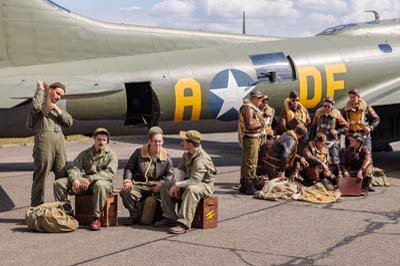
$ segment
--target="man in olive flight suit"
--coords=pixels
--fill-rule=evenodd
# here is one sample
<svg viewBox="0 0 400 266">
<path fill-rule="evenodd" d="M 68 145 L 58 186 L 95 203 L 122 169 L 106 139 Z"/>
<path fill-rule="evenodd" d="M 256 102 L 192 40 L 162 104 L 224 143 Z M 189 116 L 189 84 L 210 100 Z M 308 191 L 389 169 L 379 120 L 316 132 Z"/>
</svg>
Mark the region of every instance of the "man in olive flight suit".
<svg viewBox="0 0 400 266">
<path fill-rule="evenodd" d="M 37 89 L 32 101 L 32 109 L 30 115 L 30 123 L 29 127 L 32 127 L 34 131 L 34 145 L 33 149 L 34 167 L 33 180 L 31 194 L 31 206 L 36 206 L 44 203 L 45 180 L 51 171 L 53 171 L 56 179 L 67 175 L 66 170 L 66 152 L 62 127 L 71 127 L 73 120 L 71 116 L 67 111 L 60 108 L 57 103 L 64 95 L 65 91 L 65 87 L 62 83 L 58 82 L 52 84 L 48 87 L 42 80 L 37 81 Z"/>
<path fill-rule="evenodd" d="M 58 179 L 54 182 L 54 196 L 57 201 L 68 201 L 68 194 L 84 194 L 93 193 L 93 221 L 90 226 L 90 229 L 95 230 L 99 230 L 101 226 L 100 217 L 106 204 L 107 196 L 112 193 L 113 187 L 113 179 L 116 175 L 118 168 L 118 160 L 117 156 L 108 146 L 110 134 L 106 128 L 98 128 L 93 132 L 94 145 L 81 152 L 73 162 L 73 166 L 68 172 L 68 178 L 65 177 Z"/>
<path fill-rule="evenodd" d="M 201 136 L 200 132 L 193 130 L 179 132 L 182 139 L 181 143 L 186 152 L 185 152 L 178 168 L 178 172 L 175 176 L 175 182 L 166 181 L 161 188 L 161 202 L 164 219 L 156 223 L 156 226 L 168 226 L 176 223 L 176 226 L 170 228 L 169 233 L 178 234 L 184 233 L 191 228 L 191 225 L 194 218 L 197 206 L 201 198 L 209 197 L 214 191 L 214 177 L 217 172 L 211 158 L 202 148 L 200 144 Z M 180 200 L 182 201 L 177 214 L 175 210 L 175 204 Z"/>
</svg>

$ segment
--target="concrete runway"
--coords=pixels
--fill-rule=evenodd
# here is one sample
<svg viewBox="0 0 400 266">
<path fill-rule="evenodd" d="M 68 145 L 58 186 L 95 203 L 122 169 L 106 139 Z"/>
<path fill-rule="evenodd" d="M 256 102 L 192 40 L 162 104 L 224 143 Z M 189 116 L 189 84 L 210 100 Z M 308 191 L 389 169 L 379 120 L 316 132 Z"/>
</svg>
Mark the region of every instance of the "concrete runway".
<svg viewBox="0 0 400 266">
<path fill-rule="evenodd" d="M 365 197 L 343 198 L 341 202 L 332 204 L 315 204 L 293 201 L 274 201 L 257 200 L 232 190 L 231 186 L 239 181 L 241 151 L 237 144 L 237 135 L 233 133 L 220 133 L 218 134 L 204 134 L 203 148 L 211 154 L 218 171 L 215 194 L 219 201 L 219 223 L 217 228 L 208 230 L 194 229 L 184 235 L 169 235 L 166 229 L 137 225 L 131 227 L 121 226 L 106 228 L 94 233 L 82 227 L 75 232 L 62 234 L 35 233 L 28 230 L 24 222 L 24 216 L 30 202 L 30 192 L 32 180 L 32 147 L 13 147 L 0 149 L 0 184 L 17 206 L 12 210 L 0 213 L 0 265 L 216 265 L 400 265 L 400 204 L 400 167 L 399 163 L 400 152 L 374 154 L 375 165 L 384 169 L 389 178 L 390 187 L 378 187 L 375 192 Z M 136 137 L 112 140 L 110 146 L 118 154 L 120 163 L 118 177 L 115 181 L 115 187 L 121 187 L 123 168 L 133 150 L 146 142 L 146 137 Z M 165 139 L 165 145 L 177 166 L 182 153 L 179 136 L 169 134 Z M 90 141 L 67 144 L 68 158 L 71 162 L 80 151 L 91 145 Z M 52 189 L 53 175 L 46 180 L 46 201 L 53 201 Z M 119 198 L 118 217 L 127 217 L 128 213 Z"/>
</svg>

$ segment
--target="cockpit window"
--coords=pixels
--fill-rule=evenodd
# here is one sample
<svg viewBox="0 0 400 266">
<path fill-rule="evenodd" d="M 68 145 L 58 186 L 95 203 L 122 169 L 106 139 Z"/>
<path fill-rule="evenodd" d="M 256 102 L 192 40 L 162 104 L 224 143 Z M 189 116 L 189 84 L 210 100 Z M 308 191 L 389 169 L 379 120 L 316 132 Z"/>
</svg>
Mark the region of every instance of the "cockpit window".
<svg viewBox="0 0 400 266">
<path fill-rule="evenodd" d="M 346 29 L 352 28 L 358 26 L 358 24 L 354 23 L 349 23 L 351 24 L 346 24 L 340 25 L 330 28 L 325 29 L 325 30 L 320 33 L 317 34 L 317 36 L 320 35 L 330 35 L 335 34 Z"/>
<path fill-rule="evenodd" d="M 271 71 L 276 73 L 276 82 L 288 81 L 292 81 L 296 79 L 293 75 L 294 72 L 287 58 L 283 52 L 279 52 L 277 53 L 263 54 L 251 55 L 249 56 L 252 61 L 257 73 L 258 82 L 266 81 L 270 78 L 267 76 L 271 75 Z"/>
</svg>

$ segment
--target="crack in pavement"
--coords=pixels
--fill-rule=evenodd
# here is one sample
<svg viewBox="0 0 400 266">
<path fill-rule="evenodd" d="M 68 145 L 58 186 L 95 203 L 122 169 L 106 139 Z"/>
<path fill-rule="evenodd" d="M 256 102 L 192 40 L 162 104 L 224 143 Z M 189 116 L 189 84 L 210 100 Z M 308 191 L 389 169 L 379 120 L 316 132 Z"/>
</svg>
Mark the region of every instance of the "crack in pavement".
<svg viewBox="0 0 400 266">
<path fill-rule="evenodd" d="M 333 246 L 326 249 L 326 250 L 319 253 L 303 257 L 294 258 L 284 263 L 280 264 L 271 264 L 274 266 L 279 266 L 300 265 L 309 266 L 314 265 L 319 260 L 324 259 L 329 257 L 334 250 L 346 245 L 347 245 L 360 238 L 374 233 L 378 230 L 384 227 L 384 226 L 389 223 L 385 222 L 368 221 L 367 219 L 368 223 L 364 230 L 356 234 L 347 236 Z M 398 225 L 400 216 L 400 210 L 395 212 L 390 212 L 374 213 L 376 214 L 384 216 L 389 219 L 397 223 Z"/>
<path fill-rule="evenodd" d="M 296 257 L 288 255 L 276 254 L 268 252 L 266 252 L 251 250 L 235 248 L 232 248 L 217 246 L 203 244 L 195 243 L 184 241 L 172 239 L 168 239 L 165 241 L 175 242 L 190 245 L 199 246 L 209 248 L 214 248 L 218 249 L 227 250 L 233 253 L 239 257 L 246 265 L 254 265 L 244 259 L 242 255 L 241 256 L 239 252 L 245 252 L 259 254 L 276 256 L 288 258 L 296 258 Z"/>
<path fill-rule="evenodd" d="M 175 237 L 177 237 L 180 235 L 170 235 L 159 239 L 157 239 L 140 244 L 130 247 L 119 250 L 106 254 L 96 257 L 72 264 L 69 266 L 75 266 L 80 265 L 98 260 L 104 258 L 108 257 L 125 252 L 133 250 L 137 248 L 145 246 L 149 244 L 155 243 Z M 218 223 L 222 223 L 238 218 L 256 213 L 264 211 L 268 209 L 274 208 L 283 204 L 284 204 L 288 203 L 286 202 L 283 203 L 271 206 L 254 211 L 235 216 L 224 220 L 218 221 Z"/>
</svg>

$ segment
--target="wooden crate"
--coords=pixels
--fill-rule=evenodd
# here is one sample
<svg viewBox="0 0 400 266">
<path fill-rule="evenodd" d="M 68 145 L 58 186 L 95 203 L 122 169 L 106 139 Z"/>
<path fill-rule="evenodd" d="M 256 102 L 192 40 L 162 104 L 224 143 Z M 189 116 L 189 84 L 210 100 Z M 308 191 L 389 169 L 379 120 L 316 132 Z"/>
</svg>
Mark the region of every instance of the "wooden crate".
<svg viewBox="0 0 400 266">
<path fill-rule="evenodd" d="M 218 221 L 218 198 L 216 197 L 206 197 L 208 198 L 201 199 L 197 207 L 194 219 L 192 223 L 192 227 L 205 229 L 209 228 L 213 228 L 217 227 Z"/>
<path fill-rule="evenodd" d="M 338 179 L 338 188 L 341 192 L 343 197 L 344 196 L 360 196 L 362 191 L 362 181 L 356 178 L 357 177 L 353 177 L 347 178 L 343 177 Z"/>
<path fill-rule="evenodd" d="M 78 221 L 80 225 L 89 226 L 93 220 L 93 209 L 92 194 L 88 194 L 86 195 L 75 195 L 75 217 Z M 117 225 L 118 219 L 117 221 L 118 198 L 118 194 L 112 194 L 107 197 L 107 201 L 103 211 L 103 215 L 100 218 L 102 227 L 107 227 Z"/>
</svg>

